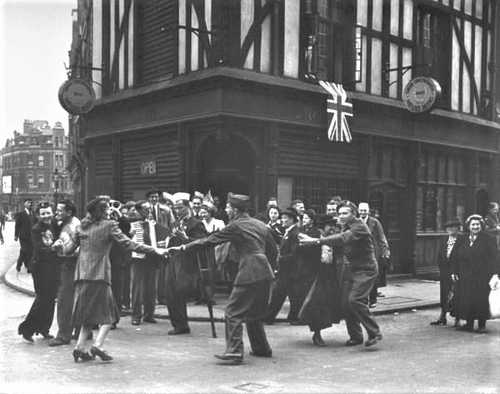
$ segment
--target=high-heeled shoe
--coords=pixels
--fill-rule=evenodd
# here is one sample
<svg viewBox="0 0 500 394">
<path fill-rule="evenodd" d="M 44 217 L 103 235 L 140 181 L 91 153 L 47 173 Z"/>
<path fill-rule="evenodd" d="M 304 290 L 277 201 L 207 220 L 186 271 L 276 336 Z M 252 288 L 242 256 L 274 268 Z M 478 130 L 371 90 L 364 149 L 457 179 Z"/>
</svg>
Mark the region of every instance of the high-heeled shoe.
<svg viewBox="0 0 500 394">
<path fill-rule="evenodd" d="M 18 334 L 22 336 L 26 341 L 33 343 L 34 341 L 32 335 L 33 337 L 33 333 L 29 334 L 27 332 L 21 324 L 18 328 Z"/>
<path fill-rule="evenodd" d="M 103 361 L 109 361 L 113 360 L 113 357 L 111 356 L 105 351 L 95 346 L 92 346 L 90 350 L 91 353 L 94 357 L 97 356 Z"/>
<path fill-rule="evenodd" d="M 75 348 L 73 351 L 73 357 L 75 362 L 78 362 L 79 359 L 81 359 L 83 363 L 84 362 L 93 360 L 95 358 L 93 355 L 86 351 L 84 351 L 78 348 Z"/>
<path fill-rule="evenodd" d="M 322 347 L 326 346 L 325 342 L 323 340 L 320 333 L 319 332 L 315 332 L 313 335 L 312 340 L 314 345 L 317 346 Z"/>
</svg>

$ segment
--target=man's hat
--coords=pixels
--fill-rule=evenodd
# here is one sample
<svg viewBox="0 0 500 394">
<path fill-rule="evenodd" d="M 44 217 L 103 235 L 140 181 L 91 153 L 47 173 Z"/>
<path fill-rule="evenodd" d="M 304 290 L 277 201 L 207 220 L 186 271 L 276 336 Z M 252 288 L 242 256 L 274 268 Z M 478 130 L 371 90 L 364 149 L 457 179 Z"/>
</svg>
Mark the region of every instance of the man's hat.
<svg viewBox="0 0 500 394">
<path fill-rule="evenodd" d="M 185 205 L 187 204 L 185 203 L 190 201 L 190 194 L 185 192 L 178 192 L 174 194 L 173 193 L 172 197 L 174 204 L 180 204 Z"/>
<path fill-rule="evenodd" d="M 234 194 L 231 192 L 229 192 L 227 198 L 227 202 L 231 204 L 231 206 L 240 210 L 243 210 L 248 209 L 250 198 L 249 196 L 240 194 Z"/>
<path fill-rule="evenodd" d="M 457 219 L 453 219 L 448 221 L 444 224 L 444 228 L 455 227 L 461 227 L 461 222 Z"/>
<path fill-rule="evenodd" d="M 291 218 L 296 222 L 298 221 L 298 216 L 297 212 L 294 208 L 290 207 L 288 208 L 287 208 L 282 211 L 281 210 L 281 215 L 285 215 L 290 217 Z"/>
<path fill-rule="evenodd" d="M 165 192 L 162 193 L 162 198 L 165 200 L 170 200 L 168 201 L 174 202 L 174 198 L 172 194 Z"/>
</svg>

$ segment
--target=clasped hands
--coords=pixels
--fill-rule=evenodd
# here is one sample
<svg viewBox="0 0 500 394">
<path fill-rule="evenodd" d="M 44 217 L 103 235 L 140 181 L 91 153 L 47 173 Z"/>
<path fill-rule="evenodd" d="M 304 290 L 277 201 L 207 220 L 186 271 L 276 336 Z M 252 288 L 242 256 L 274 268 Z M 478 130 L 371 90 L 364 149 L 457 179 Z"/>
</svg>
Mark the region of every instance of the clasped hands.
<svg viewBox="0 0 500 394">
<path fill-rule="evenodd" d="M 302 233 L 299 233 L 297 237 L 298 237 L 299 243 L 301 246 L 305 246 L 318 244 L 319 239 L 318 238 L 314 238 Z"/>
</svg>

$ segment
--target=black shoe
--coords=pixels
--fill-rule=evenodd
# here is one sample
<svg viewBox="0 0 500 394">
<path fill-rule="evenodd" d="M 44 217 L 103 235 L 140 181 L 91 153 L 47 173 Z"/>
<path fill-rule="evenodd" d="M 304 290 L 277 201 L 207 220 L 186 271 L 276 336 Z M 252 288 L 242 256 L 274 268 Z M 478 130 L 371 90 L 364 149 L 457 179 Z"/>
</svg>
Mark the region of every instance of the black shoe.
<svg viewBox="0 0 500 394">
<path fill-rule="evenodd" d="M 175 328 L 173 329 L 168 331 L 167 335 L 175 335 L 188 334 L 190 333 L 190 329 L 189 328 L 179 329 Z"/>
<path fill-rule="evenodd" d="M 443 326 L 447 325 L 447 323 L 446 319 L 438 319 L 438 320 L 431 322 L 430 325 L 443 325 Z"/>
<path fill-rule="evenodd" d="M 61 338 L 57 337 L 52 339 L 48 342 L 48 346 L 50 347 L 54 347 L 57 346 L 66 345 L 70 343 L 70 340 L 64 340 Z"/>
<path fill-rule="evenodd" d="M 323 340 L 321 336 L 320 332 L 315 332 L 312 337 L 313 344 L 316 346 L 322 347 L 326 346 L 326 344 Z"/>
<path fill-rule="evenodd" d="M 21 271 L 21 267 L 20 266 L 16 266 L 16 271 L 19 273 Z"/>
<path fill-rule="evenodd" d="M 102 361 L 109 361 L 113 360 L 113 357 L 111 356 L 105 351 L 95 346 L 92 346 L 90 350 L 90 352 L 94 357 L 98 356 Z"/>
<path fill-rule="evenodd" d="M 42 335 L 44 339 L 53 339 L 54 337 L 54 336 L 47 332 L 43 332 L 39 334 Z"/>
<path fill-rule="evenodd" d="M 137 319 L 133 319 L 131 322 L 132 325 L 140 325 L 141 323 L 141 321 Z"/>
<path fill-rule="evenodd" d="M 157 323 L 157 320 L 155 318 L 151 317 L 147 317 L 143 319 L 144 322 L 151 323 Z"/>
<path fill-rule="evenodd" d="M 114 330 L 117 328 L 117 322 L 115 322 L 111 324 L 111 328 L 109 329 Z"/>
<path fill-rule="evenodd" d="M 252 356 L 258 357 L 271 358 L 272 356 L 272 350 L 270 350 L 268 351 L 263 353 L 259 353 L 252 351 L 251 351 L 248 353 Z"/>
<path fill-rule="evenodd" d="M 345 346 L 355 346 L 360 345 L 364 342 L 363 341 L 362 339 L 356 340 L 351 338 L 347 342 L 346 340 Z"/>
<path fill-rule="evenodd" d="M 377 306 L 377 302 L 373 302 L 369 304 L 369 308 L 375 308 Z"/>
<path fill-rule="evenodd" d="M 213 356 L 224 361 L 228 361 L 237 364 L 241 363 L 243 360 L 243 355 L 240 353 L 225 353 L 221 354 L 217 354 Z"/>
<path fill-rule="evenodd" d="M 288 323 L 291 325 L 295 326 L 299 326 L 306 325 L 306 323 L 300 320 L 292 320 Z"/>
<path fill-rule="evenodd" d="M 380 334 L 378 334 L 373 337 L 369 338 L 365 343 L 365 346 L 368 347 L 375 345 L 378 341 L 382 340 L 382 335 Z"/>
<path fill-rule="evenodd" d="M 83 363 L 84 362 L 93 360 L 95 358 L 93 355 L 86 351 L 80 350 L 82 349 L 75 348 L 73 351 L 73 357 L 75 362 L 78 362 L 79 359 L 81 359 Z"/>
<path fill-rule="evenodd" d="M 21 334 L 23 338 L 24 339 L 29 342 L 33 343 L 34 341 L 31 333 L 31 335 L 27 334 L 29 333 L 23 332 Z"/>
</svg>

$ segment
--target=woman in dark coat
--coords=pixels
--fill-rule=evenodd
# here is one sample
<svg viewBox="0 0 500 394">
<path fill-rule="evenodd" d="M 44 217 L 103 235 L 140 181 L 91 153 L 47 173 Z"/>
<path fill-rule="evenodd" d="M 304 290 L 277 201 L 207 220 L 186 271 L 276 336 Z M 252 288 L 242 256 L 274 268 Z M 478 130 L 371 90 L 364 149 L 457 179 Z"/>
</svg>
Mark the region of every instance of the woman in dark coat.
<svg viewBox="0 0 500 394">
<path fill-rule="evenodd" d="M 53 212 L 52 208 L 48 202 L 41 202 L 37 208 L 37 214 L 40 220 L 33 226 L 32 233 L 33 249 L 32 264 L 31 268 L 33 277 L 36 296 L 31 308 L 25 319 L 18 327 L 18 332 L 26 341 L 33 342 L 32 334 L 41 334 L 46 340 L 53 337 L 48 333 L 53 321 L 56 294 L 58 286 L 59 270 L 56 253 L 51 250 L 52 245 L 58 236 L 57 228 L 53 219 Z"/>
<path fill-rule="evenodd" d="M 478 320 L 478 333 L 485 333 L 486 320 L 490 318 L 488 295 L 490 290 L 489 282 L 499 271 L 498 253 L 495 240 L 484 231 L 484 221 L 480 215 L 472 215 L 466 220 L 465 227 L 467 233 L 463 243 L 459 247 L 453 268 L 454 279 L 458 280 L 458 287 L 456 303 L 456 318 L 467 320 L 466 324 L 458 328 L 468 332 L 473 330 L 474 320 Z"/>
<path fill-rule="evenodd" d="M 312 339 L 314 345 L 319 346 L 326 346 L 321 336 L 321 330 L 329 327 L 334 323 L 339 323 L 342 317 L 341 298 L 341 292 L 337 266 L 335 257 L 335 253 L 330 246 L 325 245 L 319 246 L 314 245 L 300 248 L 307 248 L 310 258 L 310 265 L 315 268 L 315 278 L 309 290 L 299 313 L 299 319 L 309 325 L 310 330 L 314 333 Z M 306 233 L 317 239 L 320 235 L 325 236 L 330 235 L 336 232 L 335 219 L 327 215 L 323 215 L 316 219 L 321 230 L 317 228 L 311 229 Z"/>
</svg>

